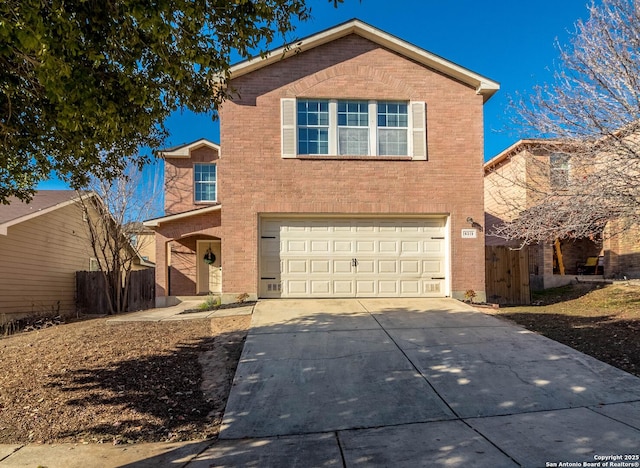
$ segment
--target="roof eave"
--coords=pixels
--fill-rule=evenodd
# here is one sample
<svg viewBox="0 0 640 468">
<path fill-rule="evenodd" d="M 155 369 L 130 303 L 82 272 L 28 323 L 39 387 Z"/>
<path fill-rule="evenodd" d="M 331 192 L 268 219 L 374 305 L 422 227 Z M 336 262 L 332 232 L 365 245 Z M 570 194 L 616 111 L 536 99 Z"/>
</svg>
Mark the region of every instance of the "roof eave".
<svg viewBox="0 0 640 468">
<path fill-rule="evenodd" d="M 64 202 L 59 203 L 46 208 L 41 209 L 32 213 L 27 214 L 0 224 L 0 235 L 7 236 L 8 234 L 8 228 L 45 214 L 65 207 L 78 202 L 82 197 L 75 197 Z M 94 197 L 97 195 L 93 192 L 89 192 L 87 197 Z"/>
<path fill-rule="evenodd" d="M 204 138 L 202 138 L 193 142 L 185 144 L 175 147 L 164 150 L 159 151 L 160 156 L 167 158 L 191 158 L 191 151 L 206 146 L 211 148 L 215 150 L 220 154 L 220 146 Z"/>
<path fill-rule="evenodd" d="M 214 205 L 204 208 L 189 211 L 165 216 L 144 221 L 143 224 L 145 227 L 149 227 L 154 228 L 159 226 L 164 223 L 186 218 L 197 215 L 216 211 L 220 210 L 223 206 L 219 204 L 220 205 Z"/>
</svg>

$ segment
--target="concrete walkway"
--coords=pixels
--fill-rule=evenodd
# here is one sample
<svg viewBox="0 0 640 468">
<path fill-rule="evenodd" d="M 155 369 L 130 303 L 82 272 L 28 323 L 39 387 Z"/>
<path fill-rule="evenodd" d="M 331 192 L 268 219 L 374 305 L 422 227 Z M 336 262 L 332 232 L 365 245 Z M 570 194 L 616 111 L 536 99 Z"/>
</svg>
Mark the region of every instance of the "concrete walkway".
<svg viewBox="0 0 640 468">
<path fill-rule="evenodd" d="M 507 467 L 512 466 L 539 467 L 585 462 L 598 463 L 598 457 L 640 454 L 640 379 L 550 340 L 480 312 L 457 301 L 445 299 L 358 300 L 261 300 L 257 305 L 230 396 L 219 441 L 184 444 L 144 444 L 127 447 L 77 446 L 0 446 L 0 466 L 94 467 L 209 466 L 301 467 L 328 466 L 342 467 L 387 466 Z"/>
<path fill-rule="evenodd" d="M 206 300 L 206 296 L 201 299 L 184 301 L 174 306 L 162 308 L 157 308 L 117 315 L 112 318 L 107 319 L 107 322 L 115 323 L 120 322 L 143 322 L 178 321 L 229 316 L 246 315 L 250 315 L 253 310 L 253 304 L 245 306 L 217 309 L 199 312 L 201 311 L 193 312 Z"/>
</svg>

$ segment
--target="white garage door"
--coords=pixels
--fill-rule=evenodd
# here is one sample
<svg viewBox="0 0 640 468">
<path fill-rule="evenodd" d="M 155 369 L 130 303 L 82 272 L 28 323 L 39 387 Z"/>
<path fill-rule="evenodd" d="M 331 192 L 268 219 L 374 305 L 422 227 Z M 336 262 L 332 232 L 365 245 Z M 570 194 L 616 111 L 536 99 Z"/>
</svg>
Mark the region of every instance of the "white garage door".
<svg viewBox="0 0 640 468">
<path fill-rule="evenodd" d="M 337 297 L 442 297 L 448 295 L 447 280 L 447 238 L 446 217 L 413 219 L 383 219 L 267 218 L 262 219 L 260 237 L 260 296 L 266 298 Z"/>
</svg>

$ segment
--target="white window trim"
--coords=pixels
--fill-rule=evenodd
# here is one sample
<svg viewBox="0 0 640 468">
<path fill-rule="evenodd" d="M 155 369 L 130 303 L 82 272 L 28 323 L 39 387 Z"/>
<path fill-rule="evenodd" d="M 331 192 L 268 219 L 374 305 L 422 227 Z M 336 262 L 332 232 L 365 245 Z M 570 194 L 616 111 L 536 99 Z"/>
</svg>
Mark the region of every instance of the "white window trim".
<svg viewBox="0 0 640 468">
<path fill-rule="evenodd" d="M 206 163 L 194 163 L 193 168 L 193 197 L 194 203 L 199 204 L 204 204 L 217 203 L 218 197 L 217 188 L 218 190 L 218 169 L 216 163 Z M 198 200 L 196 195 L 197 191 L 196 188 L 198 183 L 204 183 L 196 181 L 196 167 L 204 165 L 212 165 L 216 166 L 216 172 L 215 189 L 214 200 Z M 211 183 L 210 181 L 205 183 Z"/>
<path fill-rule="evenodd" d="M 410 158 L 414 160 L 427 160 L 426 148 L 426 104 L 422 101 L 406 101 L 408 106 L 407 155 L 378 155 L 378 140 L 377 107 L 378 102 L 385 102 L 389 100 L 368 100 L 369 128 L 369 139 L 370 153 L 367 157 L 378 158 Z M 282 98 L 281 103 L 281 158 L 316 157 L 331 157 L 349 159 L 350 157 L 357 158 L 362 157 L 357 155 L 339 155 L 338 148 L 338 136 L 337 111 L 338 99 L 316 99 L 329 102 L 329 147 L 328 154 L 298 154 L 297 98 Z M 423 120 L 419 125 L 415 119 L 417 115 L 423 116 Z M 416 144 L 418 137 L 423 144 Z"/>
</svg>

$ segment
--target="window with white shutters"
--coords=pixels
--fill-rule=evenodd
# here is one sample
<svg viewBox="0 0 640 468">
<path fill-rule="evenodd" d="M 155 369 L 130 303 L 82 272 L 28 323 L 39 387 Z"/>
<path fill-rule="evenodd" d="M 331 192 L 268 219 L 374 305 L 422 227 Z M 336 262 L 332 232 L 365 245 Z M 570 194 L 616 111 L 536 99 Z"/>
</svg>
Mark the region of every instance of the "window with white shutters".
<svg viewBox="0 0 640 468">
<path fill-rule="evenodd" d="M 414 160 L 427 160 L 426 125 L 426 106 L 424 102 L 416 101 L 336 100 L 324 99 L 306 99 L 284 98 L 281 102 L 281 116 L 282 158 L 295 158 L 301 156 L 319 156 L 346 157 L 355 156 L 410 157 Z"/>
</svg>

